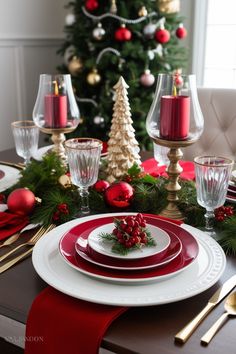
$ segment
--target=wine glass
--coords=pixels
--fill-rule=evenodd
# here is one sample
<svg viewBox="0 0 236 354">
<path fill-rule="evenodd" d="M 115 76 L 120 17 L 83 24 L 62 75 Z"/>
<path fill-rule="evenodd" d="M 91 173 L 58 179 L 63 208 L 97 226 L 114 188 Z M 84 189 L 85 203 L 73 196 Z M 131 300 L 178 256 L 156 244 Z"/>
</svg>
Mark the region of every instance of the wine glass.
<svg viewBox="0 0 236 354">
<path fill-rule="evenodd" d="M 93 185 L 97 181 L 99 169 L 101 151 L 102 149 L 102 141 L 97 139 L 89 138 L 73 138 L 75 139 L 70 139 L 65 142 L 65 148 L 66 150 L 71 178 L 73 184 L 79 187 L 79 191 L 81 198 L 81 214 L 86 215 L 90 213 L 88 197 L 89 196 L 88 187 Z"/>
<path fill-rule="evenodd" d="M 39 131 L 38 127 L 35 125 L 33 121 L 29 120 L 23 120 L 21 121 L 15 121 L 11 123 L 11 126 L 14 138 L 17 155 L 23 158 L 24 158 L 24 165 L 26 166 L 30 161 L 31 156 L 35 153 L 38 147 Z"/>
<path fill-rule="evenodd" d="M 206 209 L 205 219 L 206 219 L 205 229 L 213 235 L 214 234 L 213 230 L 214 210 L 215 209 L 223 205 L 225 201 L 229 182 L 234 161 L 228 158 L 215 156 L 199 156 L 194 159 L 195 167 L 196 184 L 197 196 L 197 200 L 200 205 Z"/>
</svg>

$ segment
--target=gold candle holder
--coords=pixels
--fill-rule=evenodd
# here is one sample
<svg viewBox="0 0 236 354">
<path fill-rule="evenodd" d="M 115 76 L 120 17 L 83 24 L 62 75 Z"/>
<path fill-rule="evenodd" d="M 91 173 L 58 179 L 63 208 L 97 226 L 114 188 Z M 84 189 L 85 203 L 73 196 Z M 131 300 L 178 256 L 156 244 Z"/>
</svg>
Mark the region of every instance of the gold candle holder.
<svg viewBox="0 0 236 354">
<path fill-rule="evenodd" d="M 183 215 L 179 209 L 177 205 L 179 200 L 178 193 L 181 189 L 179 182 L 179 176 L 183 170 L 179 163 L 183 156 L 183 154 L 180 148 L 188 146 L 196 142 L 197 139 L 177 141 L 166 140 L 158 138 L 152 138 L 154 142 L 162 146 L 168 147 L 170 149 L 167 155 L 170 161 L 170 163 L 166 170 L 169 178 L 169 181 L 165 187 L 168 192 L 167 199 L 168 203 L 167 207 L 159 214 L 172 219 L 183 220 Z"/>
<path fill-rule="evenodd" d="M 73 127 L 68 127 L 64 128 L 57 128 L 53 129 L 47 128 L 40 128 L 40 130 L 44 133 L 53 135 L 51 137 L 51 139 L 54 145 L 53 146 L 48 152 L 55 152 L 55 154 L 59 157 L 61 161 L 65 164 L 67 163 L 67 157 L 65 151 L 64 145 L 64 141 L 66 140 L 65 134 L 74 131 L 75 128 Z"/>
</svg>

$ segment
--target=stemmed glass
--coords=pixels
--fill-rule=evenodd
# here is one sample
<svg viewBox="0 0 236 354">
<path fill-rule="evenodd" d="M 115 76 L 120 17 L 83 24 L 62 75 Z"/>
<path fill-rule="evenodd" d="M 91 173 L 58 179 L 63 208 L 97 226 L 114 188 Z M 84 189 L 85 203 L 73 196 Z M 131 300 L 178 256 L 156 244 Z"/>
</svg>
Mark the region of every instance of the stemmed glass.
<svg viewBox="0 0 236 354">
<path fill-rule="evenodd" d="M 16 121 L 11 123 L 11 126 L 14 138 L 17 155 L 23 158 L 24 158 L 24 165 L 26 166 L 30 161 L 31 156 L 35 153 L 38 147 L 39 131 L 38 127 L 35 125 L 33 121 L 29 120 L 24 120 L 20 121 Z"/>
<path fill-rule="evenodd" d="M 206 209 L 205 219 L 206 219 L 205 229 L 210 232 L 210 234 L 214 235 L 213 228 L 214 213 L 214 209 L 215 209 L 223 205 L 225 201 L 229 182 L 233 165 L 234 164 L 233 160 L 224 157 L 212 156 L 199 156 L 194 159 L 195 167 L 196 184 L 197 196 L 197 200 L 200 205 Z"/>
<path fill-rule="evenodd" d="M 102 141 L 97 139 L 89 138 L 73 138 L 75 139 L 70 139 L 65 142 L 65 148 L 66 150 L 71 178 L 73 184 L 79 187 L 79 191 L 81 198 L 81 214 L 86 215 L 90 213 L 88 197 L 89 197 L 88 187 L 93 185 L 97 181 L 99 169 L 100 158 L 102 147 Z"/>
</svg>

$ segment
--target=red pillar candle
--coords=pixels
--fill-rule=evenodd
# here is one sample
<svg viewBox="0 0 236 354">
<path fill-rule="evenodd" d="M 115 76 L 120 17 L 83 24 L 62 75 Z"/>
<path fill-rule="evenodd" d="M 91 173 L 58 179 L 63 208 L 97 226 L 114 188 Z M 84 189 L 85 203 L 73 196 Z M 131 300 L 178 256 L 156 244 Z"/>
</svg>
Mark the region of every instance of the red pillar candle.
<svg viewBox="0 0 236 354">
<path fill-rule="evenodd" d="M 189 133 L 190 119 L 190 96 L 161 96 L 160 119 L 160 136 L 167 140 L 183 140 L 187 138 Z"/>
<path fill-rule="evenodd" d="M 45 123 L 45 127 L 52 128 L 62 128 L 66 127 L 67 123 L 67 97 L 66 95 L 54 94 L 49 94 L 45 96 L 45 109 L 44 113 Z"/>
</svg>

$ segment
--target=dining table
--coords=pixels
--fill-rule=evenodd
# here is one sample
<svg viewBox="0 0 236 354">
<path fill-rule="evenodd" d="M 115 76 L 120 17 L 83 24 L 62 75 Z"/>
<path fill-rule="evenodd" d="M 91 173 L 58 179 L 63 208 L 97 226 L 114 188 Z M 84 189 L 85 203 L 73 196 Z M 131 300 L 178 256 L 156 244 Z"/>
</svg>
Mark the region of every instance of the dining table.
<svg viewBox="0 0 236 354">
<path fill-rule="evenodd" d="M 236 274 L 236 257 L 232 255 L 227 255 L 225 269 L 219 280 L 211 287 L 198 294 L 184 299 L 158 305 L 142 306 L 132 306 L 112 322 L 103 337 L 100 349 L 100 353 L 143 354 L 170 354 L 174 353 L 185 354 L 197 354 L 206 353 L 210 354 L 235 353 L 236 342 L 235 331 L 236 320 L 230 318 L 215 336 L 208 346 L 203 346 L 200 340 L 203 335 L 224 312 L 224 300 L 219 303 L 208 315 L 184 344 L 175 341 L 175 335 L 200 312 L 214 293 L 227 279 Z M 25 328 L 29 311 L 34 300 L 39 293 L 49 285 L 40 278 L 35 270 L 30 256 L 12 267 L 0 275 L 0 352 L 5 354 L 12 353 L 23 353 Z M 0 161 L 19 163 L 19 159 L 13 148 L 0 153 Z M 143 153 L 143 159 L 151 158 L 151 153 Z M 29 236 L 33 231 L 28 231 Z"/>
</svg>

